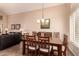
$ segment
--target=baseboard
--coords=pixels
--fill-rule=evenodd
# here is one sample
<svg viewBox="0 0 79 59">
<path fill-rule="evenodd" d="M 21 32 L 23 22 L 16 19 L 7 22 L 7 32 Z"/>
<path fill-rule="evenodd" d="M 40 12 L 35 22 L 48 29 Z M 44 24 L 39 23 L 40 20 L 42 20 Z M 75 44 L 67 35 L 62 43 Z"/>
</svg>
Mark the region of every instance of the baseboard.
<svg viewBox="0 0 79 59">
<path fill-rule="evenodd" d="M 73 51 L 72 48 L 68 47 L 68 48 L 73 55 L 73 56 L 77 56 L 76 55 Z"/>
</svg>

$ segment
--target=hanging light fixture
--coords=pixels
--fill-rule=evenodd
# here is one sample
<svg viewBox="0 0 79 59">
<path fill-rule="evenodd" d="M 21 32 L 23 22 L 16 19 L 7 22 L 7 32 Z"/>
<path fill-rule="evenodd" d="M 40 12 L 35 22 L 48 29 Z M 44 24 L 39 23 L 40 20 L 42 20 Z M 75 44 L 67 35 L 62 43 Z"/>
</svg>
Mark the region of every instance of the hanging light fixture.
<svg viewBox="0 0 79 59">
<path fill-rule="evenodd" d="M 42 17 L 41 21 L 44 22 L 44 3 L 42 3 Z"/>
<path fill-rule="evenodd" d="M 39 20 L 38 18 L 37 23 L 44 22 L 44 3 L 42 3 L 42 18 Z"/>
<path fill-rule="evenodd" d="M 40 20 L 38 18 L 37 23 L 40 23 Z"/>
</svg>

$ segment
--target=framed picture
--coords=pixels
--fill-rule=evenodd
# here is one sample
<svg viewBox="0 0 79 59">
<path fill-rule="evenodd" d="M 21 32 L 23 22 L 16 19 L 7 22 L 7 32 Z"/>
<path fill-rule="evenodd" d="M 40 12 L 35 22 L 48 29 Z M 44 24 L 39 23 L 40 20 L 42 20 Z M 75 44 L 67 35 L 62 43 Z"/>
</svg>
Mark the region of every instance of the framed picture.
<svg viewBox="0 0 79 59">
<path fill-rule="evenodd" d="M 14 30 L 15 28 L 15 24 L 11 24 L 11 30 Z"/>
<path fill-rule="evenodd" d="M 16 30 L 20 30 L 21 26 L 20 24 L 15 24 L 15 28 Z"/>
<path fill-rule="evenodd" d="M 40 24 L 41 29 L 49 29 L 50 27 L 50 19 L 43 19 L 45 20 L 41 21 L 41 26 Z"/>
</svg>

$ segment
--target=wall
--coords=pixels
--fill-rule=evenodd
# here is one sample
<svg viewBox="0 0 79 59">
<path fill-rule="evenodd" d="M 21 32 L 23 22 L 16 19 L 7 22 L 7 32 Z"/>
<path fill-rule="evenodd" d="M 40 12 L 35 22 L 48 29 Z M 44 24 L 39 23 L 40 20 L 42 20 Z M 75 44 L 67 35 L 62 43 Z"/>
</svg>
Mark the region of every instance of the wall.
<svg viewBox="0 0 79 59">
<path fill-rule="evenodd" d="M 78 7 L 79 9 L 79 3 L 72 3 L 71 6 L 71 15 Z"/>
<path fill-rule="evenodd" d="M 0 24 L 3 24 L 2 28 L 3 26 L 2 33 L 5 33 L 5 28 L 7 28 L 8 24 L 7 19 L 8 21 L 7 16 L 5 13 L 1 13 L 0 11 L 0 15 L 4 17 L 3 18 L 0 22 Z"/>
<path fill-rule="evenodd" d="M 44 10 L 44 17 L 46 18 L 50 18 L 50 29 L 40 29 L 40 24 L 37 23 L 37 20 L 40 19 L 41 19 L 42 12 L 41 9 L 28 12 L 21 13 L 17 14 L 11 15 L 8 16 L 8 25 L 9 31 L 13 31 L 11 29 L 11 24 L 21 24 L 21 28 L 25 31 L 24 32 L 40 31 L 44 31 L 55 32 L 60 32 L 61 34 L 61 38 L 62 36 L 62 34 L 67 33 L 65 34 L 69 34 L 69 16 L 70 10 L 69 12 L 70 7 L 69 4 L 65 4 L 57 6 L 46 8 Z"/>
</svg>

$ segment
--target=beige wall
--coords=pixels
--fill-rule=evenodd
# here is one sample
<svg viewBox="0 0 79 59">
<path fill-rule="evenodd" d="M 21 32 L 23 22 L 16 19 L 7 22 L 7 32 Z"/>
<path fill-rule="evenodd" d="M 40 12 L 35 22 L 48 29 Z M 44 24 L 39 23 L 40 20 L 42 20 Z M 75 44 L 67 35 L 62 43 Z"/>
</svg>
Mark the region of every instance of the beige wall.
<svg viewBox="0 0 79 59">
<path fill-rule="evenodd" d="M 5 28 L 7 28 L 8 24 L 8 20 L 7 22 L 8 18 L 7 20 L 7 15 L 3 13 L 0 12 L 0 15 L 4 17 L 3 18 L 0 22 L 0 24 L 3 24 L 3 31 L 2 29 L 3 33 L 5 33 Z"/>
<path fill-rule="evenodd" d="M 41 19 L 41 13 L 42 11 L 41 10 L 37 10 L 29 12 L 22 13 L 11 15 L 8 16 L 8 25 L 9 31 L 13 31 L 11 29 L 11 24 L 21 24 L 21 28 L 25 31 L 24 32 L 40 31 L 46 31 L 55 32 L 56 31 L 61 33 L 61 38 L 62 36 L 62 34 L 67 33 L 65 34 L 69 34 L 69 12 L 70 14 L 69 10 L 70 8 L 69 4 L 65 4 L 57 6 L 53 7 L 50 7 L 43 10 L 45 10 L 44 13 L 44 17 L 46 18 L 50 18 L 50 29 L 40 29 L 40 24 L 37 23 L 37 20 L 40 19 Z"/>
<path fill-rule="evenodd" d="M 79 3 L 72 3 L 71 6 L 71 15 L 78 7 L 79 9 Z"/>
</svg>

